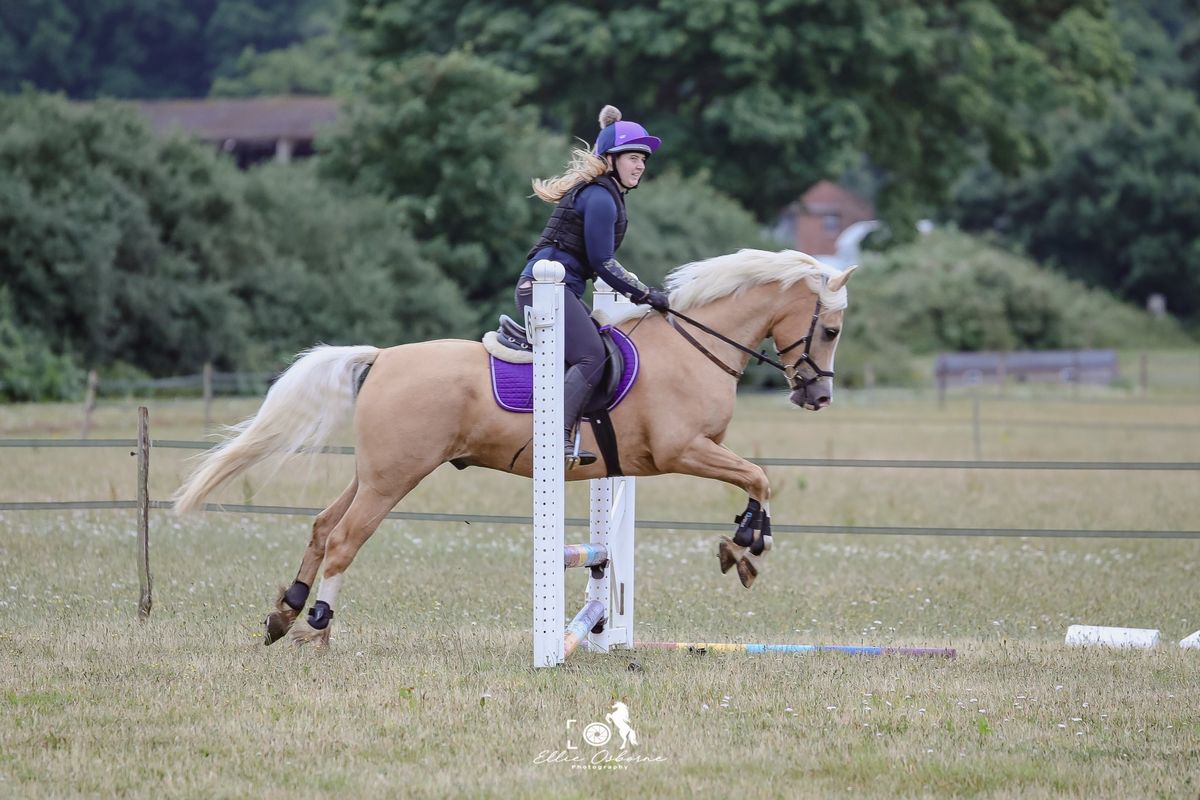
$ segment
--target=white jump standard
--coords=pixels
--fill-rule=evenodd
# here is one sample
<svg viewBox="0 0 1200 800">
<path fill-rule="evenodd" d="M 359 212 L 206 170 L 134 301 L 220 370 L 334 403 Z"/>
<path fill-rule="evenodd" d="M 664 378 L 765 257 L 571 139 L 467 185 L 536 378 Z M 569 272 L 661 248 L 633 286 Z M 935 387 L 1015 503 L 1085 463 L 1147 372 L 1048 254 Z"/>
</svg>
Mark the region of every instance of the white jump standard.
<svg viewBox="0 0 1200 800">
<path fill-rule="evenodd" d="M 591 650 L 606 651 L 614 647 L 633 647 L 633 578 L 635 482 L 632 478 L 595 479 L 590 482 L 590 543 L 568 546 L 565 542 L 565 473 L 562 442 L 563 420 L 563 338 L 564 268 L 560 263 L 543 260 L 534 265 L 533 308 L 527 313 L 526 326 L 534 352 L 533 395 L 534 645 L 534 667 L 559 666 L 585 637 Z M 565 626 L 565 568 L 586 567 L 591 569 L 585 605 L 569 626 Z M 596 309 L 607 310 L 625 301 L 597 280 L 593 301 Z"/>
</svg>

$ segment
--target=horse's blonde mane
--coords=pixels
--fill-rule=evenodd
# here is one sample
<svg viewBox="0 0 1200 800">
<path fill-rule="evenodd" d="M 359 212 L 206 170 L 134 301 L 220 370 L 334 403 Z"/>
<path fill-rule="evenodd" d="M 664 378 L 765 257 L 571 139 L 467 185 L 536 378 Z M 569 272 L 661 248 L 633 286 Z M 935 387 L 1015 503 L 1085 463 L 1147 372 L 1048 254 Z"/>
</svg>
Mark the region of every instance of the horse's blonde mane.
<svg viewBox="0 0 1200 800">
<path fill-rule="evenodd" d="M 683 311 L 710 303 L 746 288 L 772 282 L 780 282 L 782 291 L 804 279 L 813 291 L 818 293 L 825 311 L 837 311 L 847 308 L 847 295 L 844 286 L 836 292 L 829 291 L 827 282 L 839 272 L 807 254 L 793 250 L 774 252 L 752 249 L 744 249 L 737 252 L 683 265 L 672 271 L 666 278 L 665 285 L 670 294 L 671 307 Z"/>
</svg>

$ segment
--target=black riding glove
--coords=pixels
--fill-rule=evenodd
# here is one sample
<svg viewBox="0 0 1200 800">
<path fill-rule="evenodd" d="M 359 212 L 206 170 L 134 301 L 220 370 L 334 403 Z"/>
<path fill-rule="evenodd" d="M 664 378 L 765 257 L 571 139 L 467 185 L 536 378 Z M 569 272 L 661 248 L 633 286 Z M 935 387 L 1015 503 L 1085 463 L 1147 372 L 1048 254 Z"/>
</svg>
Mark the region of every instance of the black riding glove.
<svg viewBox="0 0 1200 800">
<path fill-rule="evenodd" d="M 640 302 L 649 305 L 655 310 L 661 312 L 666 312 L 670 310 L 669 301 L 669 296 L 666 291 L 656 288 L 648 288 Z"/>
</svg>

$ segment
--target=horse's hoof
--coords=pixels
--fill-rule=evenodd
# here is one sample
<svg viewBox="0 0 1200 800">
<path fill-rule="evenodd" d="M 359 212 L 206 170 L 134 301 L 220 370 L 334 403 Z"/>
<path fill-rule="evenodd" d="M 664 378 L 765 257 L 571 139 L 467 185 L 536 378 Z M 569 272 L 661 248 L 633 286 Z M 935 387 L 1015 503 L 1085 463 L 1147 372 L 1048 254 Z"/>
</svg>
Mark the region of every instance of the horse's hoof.
<svg viewBox="0 0 1200 800">
<path fill-rule="evenodd" d="M 294 620 L 294 615 L 292 619 L 287 619 L 284 614 L 277 612 L 273 612 L 266 617 L 265 622 L 265 626 L 264 645 L 270 645 L 277 641 L 287 634 Z"/>
<path fill-rule="evenodd" d="M 734 543 L 727 537 L 722 537 L 719 543 L 718 554 L 722 574 L 727 573 L 738 561 Z"/>
<path fill-rule="evenodd" d="M 737 562 L 737 569 L 739 578 L 742 584 L 746 588 L 750 589 L 758 574 L 758 570 L 749 558 L 744 558 Z"/>
<path fill-rule="evenodd" d="M 331 626 L 321 629 L 314 629 L 305 620 L 292 628 L 290 635 L 293 644 L 297 646 L 308 644 L 313 644 L 320 649 L 328 648 L 330 640 Z"/>
</svg>

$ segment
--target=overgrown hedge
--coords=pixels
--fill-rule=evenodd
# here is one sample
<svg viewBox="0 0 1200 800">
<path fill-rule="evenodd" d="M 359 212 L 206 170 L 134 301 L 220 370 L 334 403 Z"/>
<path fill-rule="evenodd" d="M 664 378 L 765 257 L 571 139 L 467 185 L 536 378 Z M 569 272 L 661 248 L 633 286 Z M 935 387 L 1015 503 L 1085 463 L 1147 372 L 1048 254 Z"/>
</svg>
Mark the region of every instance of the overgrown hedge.
<svg viewBox="0 0 1200 800">
<path fill-rule="evenodd" d="M 857 371 L 869 361 L 882 382 L 914 381 L 907 355 L 944 351 L 1017 350 L 1123 347 L 1168 347 L 1195 344 L 1173 318 L 1157 318 L 1142 310 L 1119 301 L 1106 292 L 1089 288 L 978 238 L 953 231 L 941 231 L 882 254 L 868 254 L 850 285 L 851 307 L 837 361 Z"/>
<path fill-rule="evenodd" d="M 10 399 L 62 398 L 79 391 L 81 369 L 127 365 L 154 375 L 195 373 L 206 360 L 225 370 L 277 369 L 290 355 L 317 342 L 391 344 L 443 336 L 477 336 L 499 310 L 507 310 L 527 245 L 551 207 L 530 198 L 521 159 L 493 163 L 484 190 L 471 194 L 472 173 L 445 166 L 417 188 L 417 169 L 398 190 L 384 191 L 382 169 L 416 169 L 401 160 L 413 154 L 384 106 L 349 116 L 317 160 L 241 171 L 210 147 L 183 138 L 154 136 L 136 112 L 111 102 L 79 107 L 57 97 L 28 93 L 0 98 L 0 268 L 7 299 L 0 316 L 2 397 Z M 1190 341 L 1172 320 L 1158 320 L 966 235 L 942 233 L 867 259 L 851 285 L 852 306 L 837 366 L 851 383 L 869 361 L 882 382 L 912 381 L 908 365 L 911 354 L 953 350 L 1183 344 Z M 686 176 L 654 158 L 647 182 L 629 197 L 630 231 L 620 255 L 626 266 L 655 284 L 676 264 L 764 244 L 760 228 L 743 208 L 711 187 L 706 174 Z M 454 104 L 413 135 L 436 140 L 436 161 L 454 159 Z M 462 56 L 440 65 L 454 80 L 507 86 L 507 77 Z M 404 103 L 424 108 L 439 90 L 406 79 L 392 88 Z M 551 149 L 529 163 L 563 163 L 569 144 L 542 131 L 532 140 Z M 517 200 L 496 206 L 500 219 L 466 205 L 511 195 Z M 487 141 L 486 129 L 473 131 L 466 145 Z M 497 234 L 506 224 L 529 235 Z M 770 379 L 754 371 L 750 384 Z"/>
<path fill-rule="evenodd" d="M 70 400 L 77 397 L 83 388 L 83 372 L 69 356 L 55 353 L 37 331 L 26 328 L 17 323 L 10 295 L 6 288 L 0 286 L 0 401 Z"/>
</svg>

